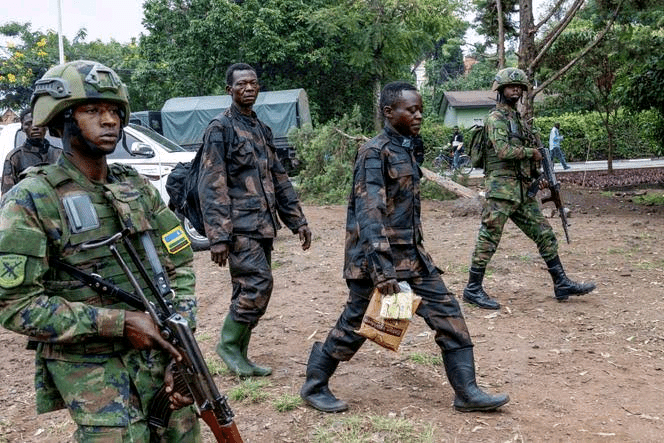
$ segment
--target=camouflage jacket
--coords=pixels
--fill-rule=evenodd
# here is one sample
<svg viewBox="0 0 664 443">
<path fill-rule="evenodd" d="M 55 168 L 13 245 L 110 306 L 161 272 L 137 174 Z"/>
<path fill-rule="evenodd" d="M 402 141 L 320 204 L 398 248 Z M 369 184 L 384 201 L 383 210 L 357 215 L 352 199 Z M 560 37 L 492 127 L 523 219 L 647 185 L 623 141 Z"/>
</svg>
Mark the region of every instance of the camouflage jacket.
<svg viewBox="0 0 664 443">
<path fill-rule="evenodd" d="M 370 279 L 376 284 L 392 278 L 403 279 L 431 273 L 436 268 L 431 258 L 424 249 L 421 223 L 420 180 L 421 173 L 414 158 L 410 138 L 401 136 L 388 126 L 383 132 L 369 141 L 358 150 L 353 175 L 353 186 L 348 204 L 345 243 L 344 279 Z"/>
<path fill-rule="evenodd" d="M 47 139 L 43 139 L 43 144 L 36 145 L 32 140 L 28 139 L 23 145 L 10 151 L 7 155 L 5 159 L 3 171 L 1 192 L 4 194 L 20 180 L 19 175 L 29 167 L 45 164 L 53 164 L 58 158 L 62 150 L 57 147 L 51 146 Z"/>
<path fill-rule="evenodd" d="M 523 201 L 526 197 L 527 188 L 532 178 L 536 176 L 536 163 L 532 158 L 535 148 L 529 145 L 525 138 L 525 133 L 520 114 L 514 109 L 505 104 L 499 103 L 489 115 L 486 122 L 490 144 L 487 153 L 485 179 L 486 197 L 514 201 Z"/>
<path fill-rule="evenodd" d="M 294 232 L 307 223 L 295 191 L 285 170 L 277 157 L 270 128 L 260 121 L 253 112 L 251 117 L 241 114 L 234 104 L 210 123 L 204 135 L 198 187 L 206 234 L 212 244 L 231 241 L 232 235 L 239 233 L 257 238 L 273 238 L 281 227 L 279 219 Z"/>
<path fill-rule="evenodd" d="M 179 232 L 185 238 L 177 218 L 165 205 L 156 189 L 133 169 L 122 165 L 109 165 L 109 183 L 90 182 L 63 154 L 55 165 L 32 168 L 25 177 L 4 196 L 0 212 L 0 324 L 6 328 L 28 336 L 40 343 L 37 352 L 37 371 L 36 382 L 38 411 L 43 412 L 57 408 L 58 392 L 39 376 L 47 373 L 42 365 L 45 358 L 71 362 L 99 361 L 99 357 L 129 350 L 128 343 L 124 338 L 124 312 L 132 308 L 118 300 L 100 295 L 68 274 L 53 267 L 51 259 L 57 258 L 86 272 L 98 274 L 130 292 L 135 292 L 107 247 L 83 251 L 80 247 L 81 243 L 101 239 L 127 228 L 131 231 L 130 239 L 145 260 L 145 255 L 136 234 L 148 231 L 153 239 L 160 259 L 175 291 L 174 307 L 194 325 L 196 305 L 194 295 L 193 253 L 190 247 L 173 248 L 170 239 Z M 88 223 L 83 230 L 65 206 L 69 198 L 83 195 L 89 196 L 93 211 L 88 204 L 79 214 L 91 219 L 89 212 L 95 212 L 98 223 Z M 147 285 L 143 284 L 148 295 Z"/>
</svg>

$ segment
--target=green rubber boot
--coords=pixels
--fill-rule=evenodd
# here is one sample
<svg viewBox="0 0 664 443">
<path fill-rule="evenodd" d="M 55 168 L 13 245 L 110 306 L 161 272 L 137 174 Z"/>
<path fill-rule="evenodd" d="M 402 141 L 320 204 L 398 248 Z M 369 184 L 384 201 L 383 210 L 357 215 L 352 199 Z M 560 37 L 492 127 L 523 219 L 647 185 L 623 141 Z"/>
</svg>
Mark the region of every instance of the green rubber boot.
<svg viewBox="0 0 664 443">
<path fill-rule="evenodd" d="M 229 313 L 224 321 L 221 332 L 220 341 L 216 348 L 216 351 L 228 368 L 230 372 L 242 377 L 248 377 L 254 375 L 254 370 L 245 357 L 243 353 L 243 339 L 246 334 L 250 332 L 248 324 L 236 322 L 232 319 Z"/>
<path fill-rule="evenodd" d="M 261 366 L 257 364 L 248 358 L 248 348 L 252 333 L 253 328 L 254 327 L 250 326 L 245 334 L 242 339 L 241 344 L 242 355 L 244 359 L 249 365 L 253 370 L 253 375 L 256 376 L 262 377 L 271 375 L 272 371 L 271 367 Z"/>
</svg>

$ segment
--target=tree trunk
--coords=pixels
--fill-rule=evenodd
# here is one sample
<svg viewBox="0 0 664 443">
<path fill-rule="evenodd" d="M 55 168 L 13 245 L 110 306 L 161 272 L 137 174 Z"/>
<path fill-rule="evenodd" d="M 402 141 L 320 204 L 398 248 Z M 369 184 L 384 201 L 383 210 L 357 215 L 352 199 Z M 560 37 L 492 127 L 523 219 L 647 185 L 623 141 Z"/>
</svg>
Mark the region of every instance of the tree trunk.
<svg viewBox="0 0 664 443">
<path fill-rule="evenodd" d="M 497 47 L 498 69 L 503 69 L 505 66 L 505 50 L 504 21 L 502 4 L 502 0 L 496 0 L 497 15 L 498 23 L 498 38 Z"/>
<path fill-rule="evenodd" d="M 520 69 L 524 71 L 531 82 L 534 77 L 534 67 L 530 63 L 536 59 L 537 53 L 535 38 L 536 31 L 534 23 L 532 0 L 519 0 L 520 29 L 519 36 L 518 64 Z M 522 115 L 526 121 L 530 121 L 533 116 L 533 105 L 534 99 L 533 86 L 532 83 L 524 97 L 522 107 Z"/>
</svg>

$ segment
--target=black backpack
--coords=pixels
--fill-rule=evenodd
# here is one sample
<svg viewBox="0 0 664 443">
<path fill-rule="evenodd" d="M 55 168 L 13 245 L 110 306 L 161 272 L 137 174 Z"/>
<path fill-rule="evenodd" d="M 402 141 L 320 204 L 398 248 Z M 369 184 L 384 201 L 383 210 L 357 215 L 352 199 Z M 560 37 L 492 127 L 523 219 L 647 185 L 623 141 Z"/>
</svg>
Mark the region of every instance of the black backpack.
<svg viewBox="0 0 664 443">
<path fill-rule="evenodd" d="M 193 160 L 185 163 L 181 162 L 174 167 L 168 177 L 166 183 L 166 190 L 170 198 L 169 207 L 179 215 L 186 217 L 199 234 L 205 235 L 205 230 L 198 192 L 198 180 L 202 149 L 202 145 Z"/>
<path fill-rule="evenodd" d="M 204 136 L 203 141 L 192 161 L 184 163 L 180 162 L 173 168 L 166 181 L 166 190 L 170 198 L 169 206 L 173 211 L 186 217 L 199 234 L 205 235 L 205 231 L 204 218 L 202 213 L 198 190 L 199 171 L 202 153 L 206 140 Z M 228 131 L 225 134 L 225 140 L 231 140 L 234 131 L 230 120 L 229 124 L 223 127 Z M 227 117 L 222 115 L 214 118 L 210 123 L 214 121 L 220 121 Z"/>
</svg>

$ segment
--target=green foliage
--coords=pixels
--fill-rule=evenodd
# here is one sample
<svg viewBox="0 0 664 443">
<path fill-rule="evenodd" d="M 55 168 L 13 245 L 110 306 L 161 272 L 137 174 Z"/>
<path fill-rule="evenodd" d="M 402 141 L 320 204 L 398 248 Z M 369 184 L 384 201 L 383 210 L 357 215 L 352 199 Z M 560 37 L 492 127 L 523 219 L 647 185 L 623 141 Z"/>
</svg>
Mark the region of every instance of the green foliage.
<svg viewBox="0 0 664 443">
<path fill-rule="evenodd" d="M 0 99 L 0 107 L 7 107 L 18 110 L 29 105 L 34 83 L 51 67 L 59 63 L 59 49 L 57 33 L 49 32 L 45 34 L 30 31 L 30 23 L 21 24 L 13 22 L 0 26 L 0 34 L 9 37 L 8 56 L 0 59 L 0 90 L 4 91 Z M 136 65 L 140 63 L 138 48 L 135 43 L 123 44 L 113 41 L 104 44 L 100 40 L 85 42 L 86 30 L 81 28 L 71 43 L 64 37 L 63 46 L 65 60 L 71 61 L 81 59 L 97 61 L 114 69 L 128 86 L 130 99 L 130 107 L 134 109 L 142 107 L 138 97 L 142 97 L 142 90 L 140 86 L 131 81 L 132 73 Z"/>
<path fill-rule="evenodd" d="M 359 145 L 368 139 L 362 132 L 360 110 L 357 105 L 350 116 L 345 115 L 338 121 L 333 121 L 319 126 L 315 129 L 308 127 L 293 131 L 288 137 L 296 148 L 303 165 L 298 177 L 299 181 L 299 190 L 304 200 L 315 201 L 319 203 L 336 204 L 345 203 L 351 189 L 354 160 Z"/>
<path fill-rule="evenodd" d="M 664 206 L 664 193 L 660 192 L 656 193 L 649 192 L 644 195 L 635 196 L 633 199 L 633 202 L 641 205 L 650 206 Z"/>
<path fill-rule="evenodd" d="M 548 139 L 549 133 L 556 121 L 561 123 L 560 133 L 565 137 L 562 143 L 562 147 L 568 161 L 604 160 L 608 157 L 607 137 L 600 114 L 595 112 L 581 114 L 577 113 L 567 113 L 551 117 L 538 117 L 535 121 L 535 128 L 539 131 L 542 142 L 548 146 Z M 629 113 L 619 109 L 613 126 L 614 138 L 614 159 L 624 159 L 664 155 L 664 151 L 657 137 L 657 129 L 662 123 L 662 116 L 655 111 L 645 111 L 638 113 Z"/>
<path fill-rule="evenodd" d="M 8 107 L 16 111 L 23 109 L 29 104 L 34 82 L 42 76 L 51 65 L 57 62 L 57 37 L 54 33 L 44 34 L 40 32 L 30 32 L 30 23 L 22 24 L 13 22 L 0 26 L 0 35 L 7 37 L 7 57 L 0 57 L 0 89 L 2 93 L 0 97 L 0 108 Z"/>
<path fill-rule="evenodd" d="M 434 48 L 435 43 L 461 22 L 452 13 L 461 6 L 454 0 L 381 0 L 369 2 L 362 0 L 315 0 L 304 2 L 285 0 L 246 0 L 241 2 L 202 0 L 147 0 L 144 4 L 145 18 L 144 23 L 149 32 L 140 42 L 144 59 L 152 61 L 153 67 L 139 70 L 134 79 L 147 87 L 156 79 L 162 85 L 161 101 L 174 96 L 218 94 L 225 89 L 225 68 L 232 63 L 242 61 L 254 65 L 265 90 L 306 88 L 316 120 L 324 122 L 348 114 L 353 105 L 359 105 L 366 127 L 372 120 L 376 92 L 385 82 L 411 77 L 410 67 Z"/>
</svg>

